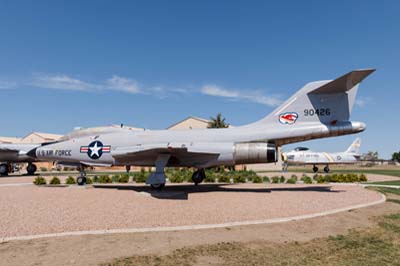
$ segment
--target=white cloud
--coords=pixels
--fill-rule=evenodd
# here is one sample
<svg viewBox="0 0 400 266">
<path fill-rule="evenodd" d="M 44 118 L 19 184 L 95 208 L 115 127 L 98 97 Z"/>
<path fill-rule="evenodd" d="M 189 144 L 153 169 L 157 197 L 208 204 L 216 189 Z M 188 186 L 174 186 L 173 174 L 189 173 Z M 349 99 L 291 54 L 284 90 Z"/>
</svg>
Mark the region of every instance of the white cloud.
<svg viewBox="0 0 400 266">
<path fill-rule="evenodd" d="M 49 75 L 47 74 L 45 75 L 34 75 L 33 80 L 31 84 L 36 87 L 52 89 L 68 90 L 83 91 L 90 91 L 99 89 L 101 86 L 94 84 L 82 81 L 78 79 L 70 77 L 64 74 Z"/>
<path fill-rule="evenodd" d="M 141 93 L 141 89 L 139 87 L 138 83 L 134 80 L 114 75 L 112 78 L 108 79 L 105 85 L 106 85 L 106 89 L 122 91 L 124 92 L 136 94 L 137 93 Z"/>
<path fill-rule="evenodd" d="M 366 98 L 358 97 L 360 98 L 356 98 L 355 103 L 355 105 L 362 108 L 363 107 L 364 107 L 372 102 L 372 99 L 370 98 Z"/>
<path fill-rule="evenodd" d="M 248 91 L 224 89 L 215 85 L 206 85 L 201 88 L 201 93 L 207 95 L 227 98 L 241 100 L 246 100 L 262 104 L 269 106 L 275 106 L 280 105 L 281 101 L 278 97 L 268 96 L 263 95 L 260 91 Z"/>
<path fill-rule="evenodd" d="M 0 89 L 12 89 L 16 87 L 17 87 L 17 83 L 15 82 L 3 80 L 0 80 Z"/>
<path fill-rule="evenodd" d="M 140 86 L 136 80 L 130 78 L 114 75 L 110 78 L 103 81 L 90 82 L 66 75 L 67 74 L 35 74 L 32 78 L 30 85 L 41 88 L 65 90 L 97 92 L 98 91 L 118 91 L 133 94 L 142 94 L 151 95 L 156 97 L 163 98 L 171 94 L 193 94 L 198 93 L 198 89 L 182 88 L 170 88 L 162 86 L 144 87 Z M 257 103 L 273 107 L 278 105 L 282 102 L 278 97 L 265 95 L 260 91 L 251 91 L 226 89 L 215 85 L 210 84 L 201 87 L 200 92 L 203 94 L 212 96 L 228 98 L 234 100 L 243 100 Z M 2 88 L 2 84 L 0 79 L 0 88 Z"/>
</svg>

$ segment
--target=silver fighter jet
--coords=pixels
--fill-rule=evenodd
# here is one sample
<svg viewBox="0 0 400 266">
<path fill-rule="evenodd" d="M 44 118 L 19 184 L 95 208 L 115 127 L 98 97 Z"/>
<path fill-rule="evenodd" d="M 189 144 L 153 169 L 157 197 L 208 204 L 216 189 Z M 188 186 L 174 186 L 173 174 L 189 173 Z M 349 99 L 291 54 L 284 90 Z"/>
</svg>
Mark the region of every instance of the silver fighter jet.
<svg viewBox="0 0 400 266">
<path fill-rule="evenodd" d="M 327 174 L 330 170 L 328 165 L 335 164 L 343 164 L 354 163 L 360 160 L 361 155 L 359 154 L 359 150 L 361 143 L 361 139 L 357 138 L 349 147 L 346 151 L 342 152 L 333 153 L 323 152 L 314 152 L 304 147 L 298 147 L 294 150 L 286 153 L 283 153 L 283 157 L 286 158 L 287 162 L 292 163 L 309 164 L 313 165 L 313 171 L 318 173 L 318 169 L 317 165 L 325 165 L 324 170 Z"/>
<path fill-rule="evenodd" d="M 37 161 L 37 158 L 33 157 L 27 155 L 27 153 L 33 149 L 42 145 L 43 144 L 26 144 L 20 143 L 22 144 L 0 144 L 0 176 L 7 176 L 12 170 L 12 163 L 28 163 L 27 172 L 29 175 L 33 175 L 37 171 L 37 166 L 33 162 Z"/>
<path fill-rule="evenodd" d="M 334 80 L 312 82 L 307 84 L 265 118 L 253 123 L 239 127 L 219 129 L 195 129 L 174 131 L 160 130 L 131 131 L 122 129 L 118 131 L 100 133 L 88 136 L 76 137 L 41 147 L 36 148 L 29 152 L 30 156 L 45 160 L 56 161 L 63 163 L 80 165 L 81 171 L 81 176 L 77 178 L 80 185 L 85 184 L 84 168 L 88 166 L 107 166 L 118 165 L 155 166 L 156 170 L 148 178 L 146 182 L 154 188 L 162 188 L 167 180 L 164 171 L 164 167 L 193 167 L 197 168 L 192 177 L 195 184 L 201 183 L 205 177 L 205 168 L 221 165 L 227 165 L 276 162 L 278 157 L 277 147 L 285 144 L 298 142 L 311 139 L 330 137 L 356 133 L 364 131 L 366 127 L 364 123 L 350 121 L 350 116 L 354 103 L 359 83 L 375 70 L 372 69 L 352 71 Z"/>
</svg>

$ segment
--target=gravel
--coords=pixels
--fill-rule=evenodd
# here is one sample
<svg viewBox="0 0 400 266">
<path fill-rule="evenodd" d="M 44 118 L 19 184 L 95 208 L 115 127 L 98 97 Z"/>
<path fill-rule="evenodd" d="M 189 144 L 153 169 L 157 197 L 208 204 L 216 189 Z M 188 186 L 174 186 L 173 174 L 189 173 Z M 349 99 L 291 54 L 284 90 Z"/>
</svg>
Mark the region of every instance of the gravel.
<svg viewBox="0 0 400 266">
<path fill-rule="evenodd" d="M 252 184 L 219 185 L 215 184 L 194 186 L 189 184 L 168 184 L 163 192 L 155 192 L 145 186 L 128 184 L 97 188 L 88 187 L 83 189 L 73 186 L 64 188 L 54 187 L 19 186 L 8 186 L 0 187 L 0 237 L 7 237 L 75 231 L 91 230 L 135 228 L 145 228 L 161 226 L 174 226 L 222 223 L 288 217 L 314 213 L 376 201 L 380 199 L 380 195 L 374 191 L 370 191 L 358 186 L 347 185 L 333 186 L 326 185 Z"/>
</svg>

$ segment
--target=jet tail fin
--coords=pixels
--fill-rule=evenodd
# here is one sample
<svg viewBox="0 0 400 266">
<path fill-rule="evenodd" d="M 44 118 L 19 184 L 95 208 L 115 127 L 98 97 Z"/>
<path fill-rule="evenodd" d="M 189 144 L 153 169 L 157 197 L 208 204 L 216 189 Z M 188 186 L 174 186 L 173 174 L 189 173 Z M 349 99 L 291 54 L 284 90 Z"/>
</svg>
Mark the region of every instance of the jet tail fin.
<svg viewBox="0 0 400 266">
<path fill-rule="evenodd" d="M 336 79 L 331 81 L 320 87 L 319 87 L 314 90 L 309 92 L 309 93 L 318 94 L 322 94 L 341 93 L 346 92 L 350 90 L 356 85 L 358 84 L 369 75 L 376 70 L 374 69 L 366 69 L 364 70 L 355 70 L 348 73 Z"/>
<path fill-rule="evenodd" d="M 273 125 L 286 127 L 291 125 L 291 128 L 312 123 L 321 123 L 327 125 L 333 125 L 339 122 L 345 122 L 350 120 L 350 114 L 351 114 L 358 88 L 360 82 L 376 70 L 374 69 L 366 69 L 364 70 L 354 70 L 334 80 L 312 82 L 307 84 L 281 105 L 270 114 L 264 118 L 247 126 L 254 126 Z"/>
<path fill-rule="evenodd" d="M 345 152 L 347 153 L 351 153 L 358 154 L 359 152 L 359 151 L 361 144 L 361 140 L 360 138 L 356 138 L 353 142 L 348 148 Z"/>
</svg>

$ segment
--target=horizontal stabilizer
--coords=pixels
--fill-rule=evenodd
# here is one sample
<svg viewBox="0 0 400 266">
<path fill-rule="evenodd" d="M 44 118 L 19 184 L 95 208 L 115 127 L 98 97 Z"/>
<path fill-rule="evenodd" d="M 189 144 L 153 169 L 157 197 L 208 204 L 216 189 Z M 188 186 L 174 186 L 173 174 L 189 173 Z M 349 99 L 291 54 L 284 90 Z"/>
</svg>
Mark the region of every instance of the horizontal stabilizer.
<svg viewBox="0 0 400 266">
<path fill-rule="evenodd" d="M 350 90 L 356 85 L 359 83 L 369 75 L 375 71 L 375 69 L 366 69 L 364 70 L 355 70 L 348 73 L 336 79 L 331 81 L 316 89 L 309 92 L 309 93 L 316 94 L 327 94 L 345 92 Z"/>
</svg>

